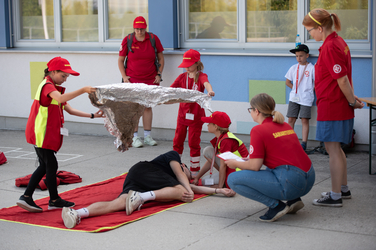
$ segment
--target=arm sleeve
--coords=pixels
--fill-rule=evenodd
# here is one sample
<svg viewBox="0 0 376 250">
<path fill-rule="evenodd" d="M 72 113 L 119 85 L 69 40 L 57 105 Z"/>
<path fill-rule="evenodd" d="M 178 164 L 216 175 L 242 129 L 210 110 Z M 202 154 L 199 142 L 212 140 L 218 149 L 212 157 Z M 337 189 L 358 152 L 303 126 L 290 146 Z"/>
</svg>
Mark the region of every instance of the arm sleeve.
<svg viewBox="0 0 376 250">
<path fill-rule="evenodd" d="M 340 48 L 332 43 L 332 47 L 331 45 L 327 50 L 327 54 L 326 59 L 324 62 L 333 79 L 338 79 L 346 75 L 347 75 L 347 70 L 344 52 L 340 50 Z"/>
<path fill-rule="evenodd" d="M 157 53 L 163 52 L 164 50 L 164 49 L 161 43 L 159 38 L 157 37 L 159 36 L 154 35 L 155 37 L 156 45 Z"/>
<path fill-rule="evenodd" d="M 178 88 L 181 87 L 181 83 L 183 76 L 184 78 L 184 73 L 182 74 L 180 74 L 175 80 L 170 87 L 174 88 Z"/>
<path fill-rule="evenodd" d="M 126 36 L 123 40 L 120 46 L 119 52 L 119 56 L 123 56 L 126 57 L 127 55 L 128 50 L 127 43 L 127 37 L 129 36 Z"/>
<path fill-rule="evenodd" d="M 260 158 L 264 159 L 265 157 L 265 147 L 262 136 L 257 130 L 255 126 L 251 131 L 250 135 L 251 135 L 250 145 L 253 149 L 253 153 L 251 149 L 250 150 L 249 158 Z"/>
</svg>

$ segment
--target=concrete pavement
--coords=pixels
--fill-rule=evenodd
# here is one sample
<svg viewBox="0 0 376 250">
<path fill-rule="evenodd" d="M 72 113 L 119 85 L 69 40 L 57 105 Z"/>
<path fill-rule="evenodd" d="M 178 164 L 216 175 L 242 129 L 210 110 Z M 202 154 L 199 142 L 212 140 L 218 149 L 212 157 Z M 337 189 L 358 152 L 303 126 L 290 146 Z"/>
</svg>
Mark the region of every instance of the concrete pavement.
<svg viewBox="0 0 376 250">
<path fill-rule="evenodd" d="M 306 206 L 295 215 L 286 215 L 272 223 L 261 222 L 257 219 L 267 211 L 264 205 L 238 195 L 232 198 L 212 196 L 201 199 L 190 204 L 183 205 L 104 233 L 87 233 L 66 231 L 8 222 L 0 221 L 0 249 L 183 249 L 346 249 L 376 249 L 376 175 L 368 175 L 368 152 L 348 152 L 347 156 L 349 185 L 353 199 L 345 200 L 342 208 L 317 207 L 312 205 L 312 200 L 319 197 L 321 192 L 330 190 L 331 185 L 328 156 L 318 153 L 309 155 L 314 165 L 316 173 L 316 181 L 312 191 L 302 198 Z M 76 173 L 84 179 L 82 183 L 58 186 L 59 192 L 104 180 L 127 172 L 132 165 L 141 160 L 150 160 L 160 154 L 172 149 L 172 141 L 158 141 L 158 147 L 145 146 L 139 149 L 133 148 L 123 153 L 118 152 L 113 144 L 114 138 L 110 136 L 94 136 L 70 135 L 64 139 L 63 148 L 58 152 L 59 169 Z M 25 189 L 15 186 L 15 179 L 33 172 L 36 164 L 36 157 L 33 147 L 26 143 L 23 131 L 0 130 L 0 151 L 4 151 L 9 163 L 0 166 L 0 208 L 13 206 Z M 48 192 L 37 190 L 34 195 L 34 200 L 48 196 Z M 189 149 L 186 143 L 182 161 L 189 163 Z M 376 162 L 372 171 L 376 173 Z M 209 143 L 201 143 L 203 148 Z M 152 135 L 156 140 L 159 135 Z"/>
</svg>

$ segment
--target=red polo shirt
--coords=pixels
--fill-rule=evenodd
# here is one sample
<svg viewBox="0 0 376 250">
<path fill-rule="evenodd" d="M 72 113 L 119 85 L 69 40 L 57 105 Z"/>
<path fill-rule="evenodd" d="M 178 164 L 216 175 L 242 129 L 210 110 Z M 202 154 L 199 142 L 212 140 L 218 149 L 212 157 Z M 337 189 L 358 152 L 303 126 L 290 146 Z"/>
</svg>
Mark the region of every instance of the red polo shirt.
<svg viewBox="0 0 376 250">
<path fill-rule="evenodd" d="M 272 169 L 282 165 L 289 165 L 297 167 L 306 172 L 308 172 L 312 164 L 310 159 L 304 151 L 300 144 L 299 140 L 296 134 L 289 124 L 286 123 L 280 124 L 273 122 L 272 118 L 270 116 L 264 120 L 262 124 L 253 127 L 250 133 L 251 138 L 249 156 L 250 159 L 259 158 L 263 159 L 263 164 L 269 168 Z"/>
<path fill-rule="evenodd" d="M 128 56 L 126 71 L 126 75 L 130 77 L 130 82 L 135 83 L 145 83 L 149 85 L 154 85 L 153 83 L 157 74 L 157 70 L 155 64 L 155 51 L 151 44 L 149 35 L 146 31 L 145 38 L 143 41 L 138 41 L 134 35 L 132 46 L 133 54 L 132 52 L 128 53 L 127 40 L 128 36 L 123 39 L 119 52 L 119 56 Z M 158 37 L 154 34 L 156 45 L 157 53 L 161 53 L 164 49 Z"/>
<path fill-rule="evenodd" d="M 346 98 L 340 89 L 337 80 L 342 77 L 347 75 L 347 76 L 352 86 L 352 72 L 351 57 L 349 48 L 345 41 L 334 32 L 328 36 L 319 50 L 319 57 L 315 66 L 315 88 L 317 99 L 317 120 L 320 121 L 348 120 L 354 118 L 354 110 L 348 103 Z"/>
<path fill-rule="evenodd" d="M 194 126 L 199 127 L 203 125 L 203 122 L 201 121 L 201 117 L 205 117 L 205 111 L 199 104 L 195 103 L 180 103 L 179 108 L 178 119 L 181 124 L 188 126 Z M 185 88 L 202 92 L 204 92 L 205 88 L 204 83 L 209 82 L 207 74 L 203 73 L 200 73 L 198 79 L 197 83 L 194 82 L 194 78 L 187 77 L 188 72 L 186 72 L 179 75 L 170 87 L 175 88 Z M 186 113 L 190 113 L 194 114 L 194 120 L 190 120 L 186 119 Z M 187 85 L 187 79 L 188 79 L 188 88 Z"/>
</svg>

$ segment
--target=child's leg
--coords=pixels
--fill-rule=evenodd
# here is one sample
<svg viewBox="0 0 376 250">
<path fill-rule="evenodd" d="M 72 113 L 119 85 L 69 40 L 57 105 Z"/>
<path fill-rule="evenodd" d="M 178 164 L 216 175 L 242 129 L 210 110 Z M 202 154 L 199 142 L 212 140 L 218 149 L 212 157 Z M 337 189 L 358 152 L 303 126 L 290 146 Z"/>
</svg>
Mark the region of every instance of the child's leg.
<svg viewBox="0 0 376 250">
<path fill-rule="evenodd" d="M 190 149 L 191 162 L 191 166 L 190 167 L 191 171 L 196 172 L 200 170 L 200 154 L 201 149 L 200 145 L 201 139 L 201 134 L 202 126 L 197 127 L 189 126 L 189 133 L 188 142 Z"/>
<path fill-rule="evenodd" d="M 305 118 L 303 118 L 301 119 L 302 125 L 302 140 L 303 142 L 307 142 L 308 141 L 309 129 L 309 119 Z"/>
<path fill-rule="evenodd" d="M 300 110 L 300 105 L 294 102 L 291 102 L 290 100 L 288 107 L 287 115 L 286 115 L 288 118 L 288 123 L 294 130 L 294 126 Z"/>
<path fill-rule="evenodd" d="M 55 200 L 59 198 L 57 189 L 56 174 L 56 173 L 58 169 L 58 163 L 55 154 L 56 153 L 52 150 L 40 148 L 36 148 L 37 153 L 39 158 L 44 162 L 46 174 L 46 185 L 48 189 L 50 196 L 50 200 Z"/>
<path fill-rule="evenodd" d="M 184 147 L 184 143 L 187 133 L 187 126 L 180 124 L 178 120 L 175 132 L 175 136 L 173 140 L 173 150 L 177 152 L 181 155 L 183 153 Z"/>
<path fill-rule="evenodd" d="M 297 119 L 296 117 L 288 117 L 288 123 L 292 128 L 293 129 L 294 129 L 294 125 Z"/>
</svg>

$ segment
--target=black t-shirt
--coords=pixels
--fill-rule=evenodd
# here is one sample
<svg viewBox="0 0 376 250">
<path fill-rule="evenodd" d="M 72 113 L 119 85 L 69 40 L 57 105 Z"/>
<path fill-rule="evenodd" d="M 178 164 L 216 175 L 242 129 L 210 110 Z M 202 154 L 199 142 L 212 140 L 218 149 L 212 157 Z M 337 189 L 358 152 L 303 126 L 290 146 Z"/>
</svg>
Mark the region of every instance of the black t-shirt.
<svg viewBox="0 0 376 250">
<path fill-rule="evenodd" d="M 175 174 L 174 173 L 171 168 L 170 163 L 172 161 L 176 161 L 180 163 L 178 164 L 181 164 L 180 155 L 175 151 L 170 151 L 157 157 L 151 161 L 149 162 L 156 165 L 165 172 L 172 176 L 172 177 L 176 178 Z"/>
</svg>

